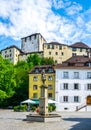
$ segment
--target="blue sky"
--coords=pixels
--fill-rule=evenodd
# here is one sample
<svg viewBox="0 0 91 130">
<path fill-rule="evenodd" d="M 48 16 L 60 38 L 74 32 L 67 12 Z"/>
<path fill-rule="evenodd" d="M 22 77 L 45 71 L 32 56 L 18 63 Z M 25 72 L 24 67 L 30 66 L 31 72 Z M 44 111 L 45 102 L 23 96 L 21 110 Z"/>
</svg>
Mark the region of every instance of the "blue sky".
<svg viewBox="0 0 91 130">
<path fill-rule="evenodd" d="M 6 47 L 11 45 L 15 45 L 19 47 L 20 49 L 21 45 L 21 38 L 30 35 L 34 33 L 41 33 L 47 41 L 47 42 L 56 41 L 64 44 L 68 44 L 69 45 L 79 41 L 86 43 L 87 45 L 91 47 L 90 43 L 91 39 L 91 0 L 0 0 L 0 50 L 5 48 Z"/>
</svg>

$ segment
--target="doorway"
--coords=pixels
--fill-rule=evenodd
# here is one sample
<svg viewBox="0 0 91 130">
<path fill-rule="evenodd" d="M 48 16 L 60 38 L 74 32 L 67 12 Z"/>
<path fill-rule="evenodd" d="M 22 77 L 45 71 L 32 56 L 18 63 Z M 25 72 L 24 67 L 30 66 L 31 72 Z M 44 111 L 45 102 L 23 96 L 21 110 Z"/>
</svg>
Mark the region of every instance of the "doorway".
<svg viewBox="0 0 91 130">
<path fill-rule="evenodd" d="M 87 105 L 91 105 L 91 96 L 87 96 L 87 97 L 86 101 Z"/>
</svg>

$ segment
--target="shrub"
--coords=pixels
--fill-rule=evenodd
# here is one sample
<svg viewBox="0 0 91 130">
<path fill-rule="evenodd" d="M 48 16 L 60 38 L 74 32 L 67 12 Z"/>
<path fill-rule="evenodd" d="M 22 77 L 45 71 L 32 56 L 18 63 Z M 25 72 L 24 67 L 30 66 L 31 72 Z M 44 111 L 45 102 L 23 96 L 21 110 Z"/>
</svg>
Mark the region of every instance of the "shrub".
<svg viewBox="0 0 91 130">
<path fill-rule="evenodd" d="M 52 106 L 50 105 L 48 105 L 48 111 L 51 112 L 52 112 Z"/>
<path fill-rule="evenodd" d="M 56 106 L 54 105 L 52 105 L 52 110 L 55 111 L 56 110 Z"/>
<path fill-rule="evenodd" d="M 27 105 L 22 105 L 20 106 L 19 104 L 18 106 L 14 106 L 14 111 L 18 112 L 23 111 L 21 112 L 27 111 Z"/>
<path fill-rule="evenodd" d="M 36 111 L 36 107 L 34 106 L 32 106 L 32 111 Z"/>
</svg>

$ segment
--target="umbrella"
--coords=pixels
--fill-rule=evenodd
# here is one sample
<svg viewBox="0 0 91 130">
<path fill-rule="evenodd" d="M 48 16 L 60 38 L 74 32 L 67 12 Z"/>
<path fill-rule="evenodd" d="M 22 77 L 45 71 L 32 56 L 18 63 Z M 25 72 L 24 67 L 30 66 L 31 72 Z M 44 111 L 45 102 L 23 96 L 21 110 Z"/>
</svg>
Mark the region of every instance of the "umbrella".
<svg viewBox="0 0 91 130">
<path fill-rule="evenodd" d="M 54 104 L 59 103 L 57 101 L 50 99 L 48 101 L 49 104 L 53 104 L 54 102 Z"/>
<path fill-rule="evenodd" d="M 21 104 L 26 103 L 31 104 L 35 104 L 36 102 L 29 99 L 26 100 L 21 102 Z"/>
</svg>

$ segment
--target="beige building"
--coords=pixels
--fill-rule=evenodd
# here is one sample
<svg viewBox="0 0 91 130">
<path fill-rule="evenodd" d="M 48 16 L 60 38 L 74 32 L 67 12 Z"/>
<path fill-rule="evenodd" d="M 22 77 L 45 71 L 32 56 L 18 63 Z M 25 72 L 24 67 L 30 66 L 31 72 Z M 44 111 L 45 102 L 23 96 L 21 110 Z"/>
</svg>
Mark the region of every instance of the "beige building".
<svg viewBox="0 0 91 130">
<path fill-rule="evenodd" d="M 88 46 L 81 42 L 78 42 L 69 46 L 65 44 L 63 44 L 56 42 L 51 42 L 49 43 L 44 43 L 44 47 L 43 45 L 44 49 L 44 57 L 52 57 L 54 59 L 55 63 L 61 63 L 69 58 L 73 56 L 82 55 L 86 55 L 87 57 L 90 48 Z"/>
<path fill-rule="evenodd" d="M 18 56 L 21 52 L 21 50 L 17 47 L 14 45 L 11 46 L 6 48 L 2 50 L 1 49 L 1 54 L 3 58 L 9 59 L 13 64 L 16 64 L 18 61 Z"/>
<path fill-rule="evenodd" d="M 21 38 L 21 49 L 24 53 L 37 52 L 43 51 L 43 44 L 47 42 L 46 41 L 43 36 L 39 33 L 35 33 L 35 34 L 30 35 L 26 37 Z"/>
</svg>

